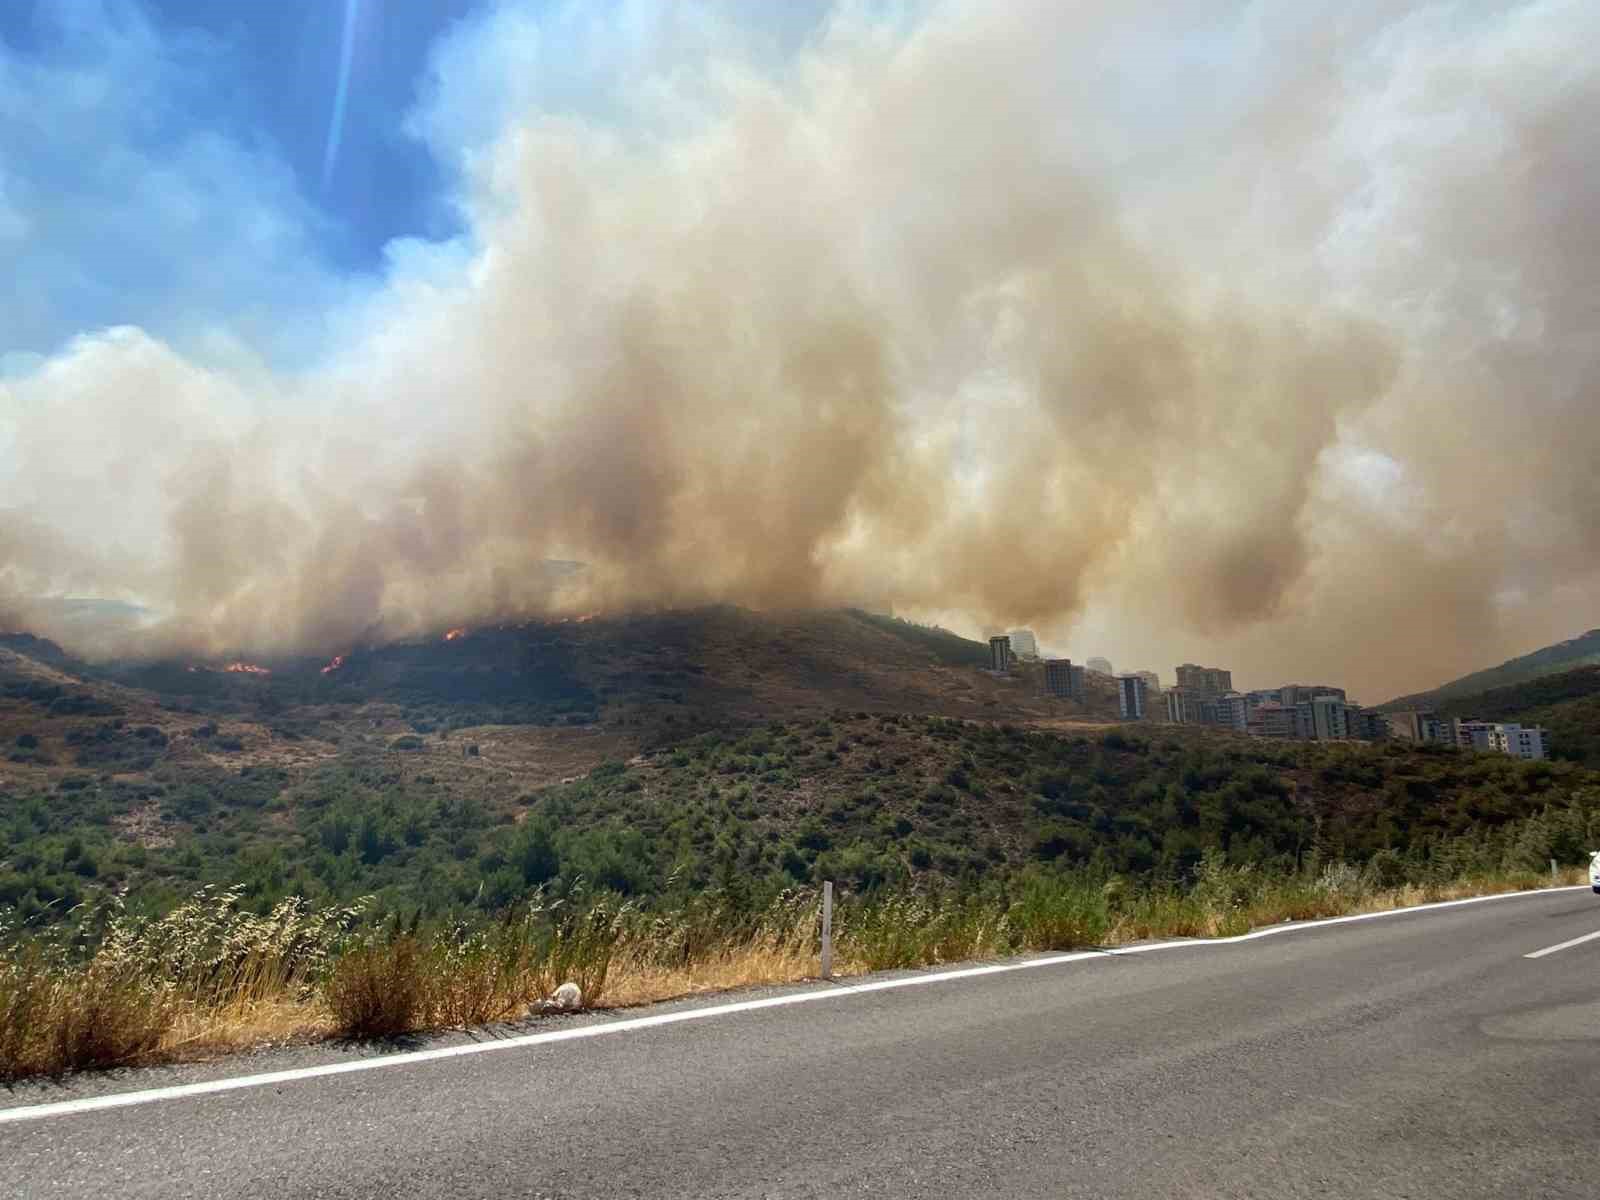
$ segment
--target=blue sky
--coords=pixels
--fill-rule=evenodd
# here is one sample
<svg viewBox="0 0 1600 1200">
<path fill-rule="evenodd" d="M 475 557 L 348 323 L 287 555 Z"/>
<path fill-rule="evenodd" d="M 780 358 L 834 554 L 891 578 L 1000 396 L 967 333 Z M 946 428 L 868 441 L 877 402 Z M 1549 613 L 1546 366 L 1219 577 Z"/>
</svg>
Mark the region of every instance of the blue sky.
<svg viewBox="0 0 1600 1200">
<path fill-rule="evenodd" d="M 83 331 L 130 322 L 183 344 L 212 325 L 225 325 L 270 360 L 302 357 L 318 313 L 383 268 L 385 246 L 398 236 L 445 240 L 461 232 L 445 165 L 406 126 L 429 79 L 431 48 L 483 8 L 479 0 L 359 0 L 354 5 L 348 94 L 335 158 L 328 157 L 347 13 L 343 0 L 287 4 L 204 0 L 13 0 L 0 6 L 0 248 L 21 286 L 0 303 L 0 351 L 15 368 Z"/>
<path fill-rule="evenodd" d="M 604 111 L 611 83 L 666 44 L 678 50 L 709 17 L 642 0 L 600 6 L 532 0 L 238 0 L 8 0 L 0 5 L 0 251 L 17 286 L 0 299 L 0 377 L 25 372 L 81 333 L 128 323 L 202 358 L 218 334 L 273 366 L 293 369 L 315 359 L 326 313 L 370 291 L 406 245 L 469 237 L 458 201 L 465 155 L 528 107 Z M 811 29 L 821 6 L 806 0 L 740 23 L 784 53 Z M 340 79 L 346 59 L 349 73 L 340 120 Z"/>
</svg>

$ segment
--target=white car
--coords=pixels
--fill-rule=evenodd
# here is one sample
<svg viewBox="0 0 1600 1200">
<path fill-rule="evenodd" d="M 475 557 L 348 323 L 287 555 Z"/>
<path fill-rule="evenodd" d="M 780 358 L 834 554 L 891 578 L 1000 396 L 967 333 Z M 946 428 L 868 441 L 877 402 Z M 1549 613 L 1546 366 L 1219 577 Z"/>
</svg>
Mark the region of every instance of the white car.
<svg viewBox="0 0 1600 1200">
<path fill-rule="evenodd" d="M 1600 895 L 1600 851 L 1592 851 L 1589 869 L 1589 878 L 1594 892 Z"/>
</svg>

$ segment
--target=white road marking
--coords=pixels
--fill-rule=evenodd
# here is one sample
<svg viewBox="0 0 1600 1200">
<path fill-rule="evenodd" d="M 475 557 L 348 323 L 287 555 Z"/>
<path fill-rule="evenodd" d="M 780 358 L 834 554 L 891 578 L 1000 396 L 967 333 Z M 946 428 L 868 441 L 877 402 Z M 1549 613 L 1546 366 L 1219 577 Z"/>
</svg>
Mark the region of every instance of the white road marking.
<svg viewBox="0 0 1600 1200">
<path fill-rule="evenodd" d="M 1600 930 L 1579 937 L 1526 954 L 1524 957 L 1528 959 L 1537 959 L 1600 938 Z"/>
<path fill-rule="evenodd" d="M 1072 963 L 1167 950 L 1224 946 L 1286 933 L 1508 899 L 1588 889 L 1586 885 L 1482 896 L 1370 913 L 1273 926 L 1226 938 L 1182 940 L 1052 955 L 1019 961 L 893 978 L 619 1020 L 497 1040 L 468 1043 L 252 1075 L 0 1109 L 0 1124 L 126 1107 L 479 1054 L 630 1032 L 642 1029 L 766 1009 Z M 1552 953 L 1560 946 L 1539 953 Z"/>
</svg>

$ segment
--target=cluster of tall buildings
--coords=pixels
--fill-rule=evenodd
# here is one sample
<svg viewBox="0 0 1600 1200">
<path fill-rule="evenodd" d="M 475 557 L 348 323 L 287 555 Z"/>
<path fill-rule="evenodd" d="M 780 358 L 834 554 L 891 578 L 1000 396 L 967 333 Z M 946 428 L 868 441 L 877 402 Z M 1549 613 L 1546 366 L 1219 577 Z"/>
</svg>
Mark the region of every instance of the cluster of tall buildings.
<svg viewBox="0 0 1600 1200">
<path fill-rule="evenodd" d="M 1526 726 L 1519 723 L 1501 723 L 1445 717 L 1433 712 L 1407 711 L 1388 714 L 1388 720 L 1392 736 L 1412 742 L 1452 745 L 1467 749 L 1496 752 L 1527 760 L 1542 760 L 1548 758 L 1547 733 L 1541 726 Z"/>
<path fill-rule="evenodd" d="M 1526 759 L 1547 758 L 1547 736 L 1542 727 L 1446 718 L 1430 712 L 1387 713 L 1351 702 L 1343 688 L 1327 685 L 1290 684 L 1268 689 L 1235 691 L 1230 669 L 1185 663 L 1175 667 L 1176 686 L 1163 690 L 1155 671 L 1137 671 L 1114 674 L 1109 660 L 1091 657 L 1083 666 L 1066 659 L 1043 660 L 1043 691 L 1050 696 L 1084 702 L 1088 674 L 1108 676 L 1115 685 L 1120 716 L 1126 720 L 1164 719 L 1173 724 L 1213 726 L 1264 738 L 1327 741 L 1399 739 L 1503 753 Z M 1039 661 L 1037 641 L 1031 630 L 1014 630 L 989 637 L 991 669 L 1005 674 L 1018 661 Z"/>
<path fill-rule="evenodd" d="M 1012 629 L 1007 632 L 989 634 L 990 670 L 1004 674 L 1016 663 L 1043 662 L 1043 689 L 1047 695 L 1081 701 L 1086 698 L 1086 680 L 1088 675 L 1098 675 L 1117 683 L 1123 715 L 1137 720 L 1145 716 L 1146 698 L 1160 693 L 1159 679 L 1154 671 L 1139 671 L 1120 676 L 1115 675 L 1110 661 L 1102 657 L 1092 657 L 1082 664 L 1073 663 L 1070 659 L 1041 659 L 1036 636 L 1032 630 Z M 1142 681 L 1136 685 L 1125 683 L 1130 677 Z"/>
<path fill-rule="evenodd" d="M 1262 737 L 1290 740 L 1382 740 L 1389 736 L 1388 722 L 1384 713 L 1350 702 L 1344 689 L 1328 685 L 1287 684 L 1276 688 L 1239 692 L 1232 689 L 1231 671 L 1186 664 L 1177 668 L 1178 686 L 1164 694 L 1167 718 L 1174 723 L 1212 725 Z"/>
</svg>

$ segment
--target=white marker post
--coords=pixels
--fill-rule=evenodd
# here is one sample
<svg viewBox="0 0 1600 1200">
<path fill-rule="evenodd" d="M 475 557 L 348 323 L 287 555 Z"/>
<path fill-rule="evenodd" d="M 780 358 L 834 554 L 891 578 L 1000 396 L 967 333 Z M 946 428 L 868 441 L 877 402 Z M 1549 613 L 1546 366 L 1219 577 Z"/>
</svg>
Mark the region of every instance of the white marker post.
<svg viewBox="0 0 1600 1200">
<path fill-rule="evenodd" d="M 832 952 L 831 929 L 832 917 L 833 885 L 830 881 L 823 884 L 823 894 L 821 949 L 821 976 L 824 980 L 831 979 L 832 971 Z"/>
<path fill-rule="evenodd" d="M 1558 868 L 1556 858 L 1550 860 L 1551 875 L 1553 886 L 1558 880 Z"/>
</svg>

